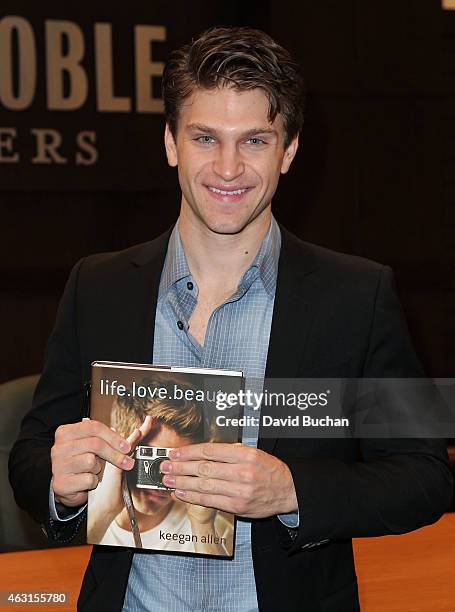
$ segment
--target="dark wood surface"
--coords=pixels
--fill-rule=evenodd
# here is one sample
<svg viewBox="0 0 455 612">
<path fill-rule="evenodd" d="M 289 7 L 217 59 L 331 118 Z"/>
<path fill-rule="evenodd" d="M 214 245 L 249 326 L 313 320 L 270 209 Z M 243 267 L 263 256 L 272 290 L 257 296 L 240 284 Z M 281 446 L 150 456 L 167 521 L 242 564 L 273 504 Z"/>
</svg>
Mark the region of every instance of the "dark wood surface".
<svg viewBox="0 0 455 612">
<path fill-rule="evenodd" d="M 354 545 L 362 612 L 453 612 L 455 608 L 455 514 L 445 514 L 438 523 L 406 535 L 359 539 L 354 541 Z M 65 592 L 69 594 L 69 605 L 49 606 L 11 606 L 11 610 L 74 610 L 82 578 L 91 550 L 90 546 L 16 553 L 6 553 L 0 556 L 0 591 Z"/>
</svg>

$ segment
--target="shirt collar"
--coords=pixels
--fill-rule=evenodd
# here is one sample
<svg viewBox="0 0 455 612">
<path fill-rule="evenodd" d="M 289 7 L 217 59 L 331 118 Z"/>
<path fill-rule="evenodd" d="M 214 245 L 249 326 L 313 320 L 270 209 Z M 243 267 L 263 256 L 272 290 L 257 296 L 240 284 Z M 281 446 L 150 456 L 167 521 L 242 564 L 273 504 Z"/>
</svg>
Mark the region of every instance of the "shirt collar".
<svg viewBox="0 0 455 612">
<path fill-rule="evenodd" d="M 273 216 L 267 233 L 263 240 L 254 260 L 249 268 L 244 274 L 239 284 L 239 289 L 246 279 L 251 269 L 256 267 L 259 271 L 259 275 L 268 294 L 273 297 L 275 293 L 279 257 L 281 245 L 281 233 L 278 224 Z M 161 278 L 159 292 L 163 297 L 173 285 L 183 278 L 190 276 L 192 275 L 187 262 L 179 232 L 178 220 L 173 229 L 169 240 L 167 252 Z"/>
<path fill-rule="evenodd" d="M 164 295 L 167 293 L 171 286 L 181 279 L 191 275 L 186 258 L 180 236 L 177 222 L 173 229 L 169 240 L 166 257 L 161 278 L 159 291 L 160 295 Z"/>
<path fill-rule="evenodd" d="M 258 268 L 260 277 L 266 290 L 270 297 L 274 297 L 275 292 L 279 257 L 281 245 L 281 234 L 278 224 L 272 215 L 270 225 L 267 233 L 263 240 L 254 260 L 242 279 L 241 284 L 249 270 L 254 267 Z"/>
</svg>

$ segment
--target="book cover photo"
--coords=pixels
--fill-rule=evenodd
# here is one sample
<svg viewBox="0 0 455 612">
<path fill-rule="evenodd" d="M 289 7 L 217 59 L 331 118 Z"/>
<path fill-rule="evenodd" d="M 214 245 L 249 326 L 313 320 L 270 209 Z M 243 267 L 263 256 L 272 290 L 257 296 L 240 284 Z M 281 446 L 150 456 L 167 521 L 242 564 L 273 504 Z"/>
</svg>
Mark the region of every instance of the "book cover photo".
<svg viewBox="0 0 455 612">
<path fill-rule="evenodd" d="M 243 381 L 241 372 L 191 368 L 179 368 L 149 365 L 99 361 L 93 363 L 90 396 L 90 418 L 101 422 L 116 430 L 121 436 L 135 441 L 130 454 L 134 461 L 134 466 L 130 471 L 122 470 L 106 461 L 99 476 L 99 485 L 88 495 L 87 543 L 225 557 L 233 556 L 235 520 L 234 515 L 220 510 L 183 502 L 172 497 L 172 489 L 163 484 L 160 466 L 174 447 L 204 442 L 234 443 L 239 441 L 240 432 L 234 421 L 241 416 L 239 406 L 231 406 L 229 416 L 233 418 L 234 425 L 228 425 L 224 418 L 221 426 L 217 424 L 219 398 L 238 393 Z"/>
</svg>

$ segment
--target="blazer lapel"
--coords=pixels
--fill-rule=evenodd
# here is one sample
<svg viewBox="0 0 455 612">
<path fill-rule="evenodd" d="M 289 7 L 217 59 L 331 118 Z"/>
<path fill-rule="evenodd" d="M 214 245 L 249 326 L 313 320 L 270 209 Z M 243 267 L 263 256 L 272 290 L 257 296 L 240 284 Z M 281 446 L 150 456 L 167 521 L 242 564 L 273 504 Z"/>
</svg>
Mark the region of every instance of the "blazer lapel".
<svg viewBox="0 0 455 612">
<path fill-rule="evenodd" d="M 161 274 L 172 228 L 156 239 L 144 245 L 141 250 L 135 252 L 130 261 L 131 269 L 127 276 L 127 280 L 122 284 L 121 315 L 125 332 L 117 336 L 116 351 L 120 360 L 142 363 L 151 363 L 153 353 L 154 325 Z"/>
<path fill-rule="evenodd" d="M 279 263 L 274 307 L 265 378 L 269 379 L 278 378 L 295 378 L 298 373 L 306 352 L 308 335 L 314 315 L 316 285 L 313 281 L 313 274 L 316 270 L 316 266 L 304 243 L 281 227 L 282 243 Z M 258 447 L 267 452 L 273 452 L 277 438 L 264 437 L 264 428 L 260 427 Z M 261 415 L 267 414 L 267 406 L 262 406 Z"/>
</svg>

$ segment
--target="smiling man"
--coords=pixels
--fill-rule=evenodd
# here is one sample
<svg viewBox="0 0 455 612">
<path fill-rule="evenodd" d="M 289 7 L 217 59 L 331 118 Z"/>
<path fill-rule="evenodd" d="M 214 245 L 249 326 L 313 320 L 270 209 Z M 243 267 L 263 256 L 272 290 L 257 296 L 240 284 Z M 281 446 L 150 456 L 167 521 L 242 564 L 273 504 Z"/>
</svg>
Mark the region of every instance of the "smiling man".
<svg viewBox="0 0 455 612">
<path fill-rule="evenodd" d="M 270 209 L 280 175 L 288 171 L 295 155 L 303 119 L 302 79 L 288 52 L 262 32 L 246 28 L 214 28 L 172 55 L 162 76 L 166 117 L 165 146 L 169 164 L 177 167 L 182 194 L 179 220 L 171 231 L 153 241 L 122 252 L 89 257 L 78 263 L 70 275 L 47 351 L 46 364 L 33 406 L 11 455 L 11 480 L 18 503 L 36 517 L 53 540 L 70 541 L 83 521 L 88 491 L 96 488 L 104 460 L 121 469 L 131 470 L 130 441 L 96 421 L 81 421 L 82 384 L 90 375 L 90 363 L 96 359 L 242 370 L 248 379 L 261 387 L 265 377 L 419 377 L 421 373 L 393 287 L 391 270 L 379 264 L 334 252 L 302 242 L 277 224 Z M 238 514 L 235 555 L 230 559 L 152 554 L 94 546 L 79 599 L 79 610 L 270 612 L 278 610 L 351 612 L 359 608 L 351 538 L 405 532 L 437 520 L 452 498 L 452 481 L 443 440 L 268 439 L 255 427 L 243 431 L 242 444 L 190 444 L 174 450 L 162 465 L 165 483 L 176 489 L 174 498 L 192 504 Z"/>
<path fill-rule="evenodd" d="M 241 235 L 245 240 L 252 235 L 264 235 L 270 225 L 272 197 L 276 190 L 280 174 L 288 171 L 297 149 L 298 134 L 293 135 L 291 143 L 286 144 L 287 138 L 282 118 L 278 115 L 271 124 L 268 119 L 269 103 L 264 91 L 258 89 L 239 91 L 230 87 L 213 90 L 206 90 L 199 87 L 182 104 L 179 115 L 178 130 L 172 133 L 168 123 L 165 133 L 166 149 L 170 165 L 178 167 L 182 196 L 180 223 L 180 233 L 195 230 L 225 235 Z"/>
</svg>

